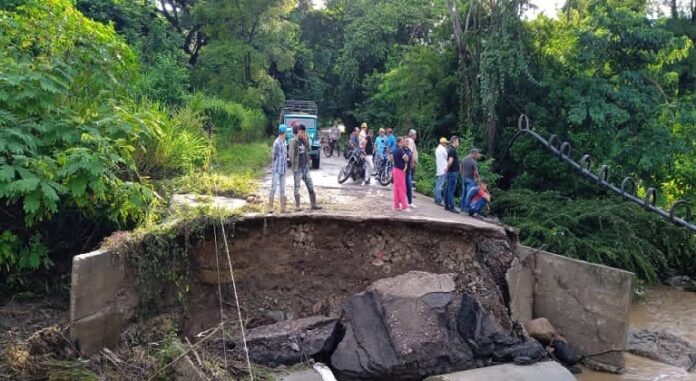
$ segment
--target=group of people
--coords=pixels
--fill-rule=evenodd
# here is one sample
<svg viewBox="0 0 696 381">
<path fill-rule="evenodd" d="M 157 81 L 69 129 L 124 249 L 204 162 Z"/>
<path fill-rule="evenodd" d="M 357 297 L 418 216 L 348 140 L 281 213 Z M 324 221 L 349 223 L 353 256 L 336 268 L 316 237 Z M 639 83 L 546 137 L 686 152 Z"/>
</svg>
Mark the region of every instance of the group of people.
<svg viewBox="0 0 696 381">
<path fill-rule="evenodd" d="M 380 128 L 376 139 L 366 123 L 362 123 L 361 127 L 353 130 L 347 144 L 351 150 L 359 150 L 365 159 L 365 173 L 363 185 L 369 185 L 374 165 L 382 166 L 390 159 L 393 163 L 393 209 L 401 211 L 409 211 L 417 206 L 413 203 L 413 181 L 418 165 L 417 132 L 412 128 L 406 136 L 396 137 L 391 128 L 386 129 Z M 459 138 L 453 135 L 449 141 L 442 136 L 435 151 L 436 165 L 436 179 L 434 193 L 434 202 L 452 213 L 466 213 L 472 216 L 484 215 L 485 207 L 491 200 L 487 182 L 479 176 L 477 160 L 482 156 L 477 148 L 471 148 L 468 155 L 460 161 L 458 157 Z M 276 188 L 280 189 L 280 211 L 286 212 L 285 180 L 289 159 L 294 181 L 295 210 L 301 210 L 299 189 L 302 181 L 306 184 L 312 209 L 320 209 L 309 170 L 309 157 L 310 145 L 304 124 L 293 128 L 293 137 L 289 144 L 286 143 L 287 126 L 280 125 L 272 150 L 272 178 L 268 206 L 269 212 L 273 212 Z M 329 130 L 329 142 L 337 149 L 340 133 L 336 124 Z M 458 211 L 454 204 L 454 195 L 460 177 L 462 190 Z"/>
<path fill-rule="evenodd" d="M 485 214 L 485 207 L 491 200 L 487 182 L 481 178 L 478 169 L 477 161 L 481 156 L 479 149 L 471 148 L 468 155 L 459 162 L 457 150 L 460 142 L 458 136 L 452 136 L 449 142 L 445 137 L 440 138 L 439 144 L 435 151 L 436 163 L 436 180 L 434 192 L 434 202 L 439 205 L 443 205 L 443 192 L 445 210 L 455 213 L 466 213 L 472 216 L 481 216 Z M 457 210 L 454 204 L 454 195 L 457 183 L 460 177 L 462 190 L 460 200 L 460 211 Z"/>
<path fill-rule="evenodd" d="M 365 169 L 363 185 L 369 185 L 371 177 L 375 167 L 382 169 L 390 155 L 396 148 L 397 144 L 397 139 L 393 134 L 392 128 L 385 129 L 379 128 L 377 137 L 374 137 L 373 130 L 368 128 L 367 123 L 362 123 L 360 128 L 356 127 L 351 134 L 348 144 L 349 150 L 359 150 L 361 155 L 365 160 Z"/>
<path fill-rule="evenodd" d="M 309 153 L 311 148 L 306 130 L 306 126 L 302 124 L 293 128 L 293 137 L 289 144 L 286 143 L 286 135 L 288 128 L 282 123 L 278 128 L 278 134 L 273 144 L 271 157 L 272 159 L 272 175 L 271 186 L 268 203 L 268 209 L 269 213 L 273 213 L 275 192 L 279 187 L 280 199 L 280 209 L 282 213 L 286 213 L 287 198 L 285 194 L 286 176 L 289 160 L 291 169 L 293 173 L 294 185 L 295 211 L 301 211 L 300 196 L 299 192 L 302 181 L 306 185 L 309 195 L 311 209 L 315 210 L 322 209 L 317 203 L 317 199 L 309 169 Z"/>
<path fill-rule="evenodd" d="M 393 155 L 399 148 L 401 153 L 408 155 L 408 165 L 404 165 L 400 168 L 404 175 L 404 194 L 406 195 L 407 203 L 403 207 L 399 205 L 399 209 L 414 207 L 412 195 L 412 186 L 416 168 L 418 161 L 418 151 L 415 143 L 417 132 L 411 128 L 407 137 L 396 137 L 391 128 L 379 128 L 377 137 L 373 137 L 373 131 L 367 127 L 367 123 L 362 123 L 360 128 L 355 128 L 351 134 L 349 141 L 350 149 L 359 149 L 365 160 L 365 173 L 363 185 L 370 185 L 370 175 L 376 166 L 381 169 L 386 165 L 387 160 L 394 157 Z M 401 138 L 402 145 L 398 146 Z M 403 164 L 400 160 L 399 165 Z"/>
</svg>

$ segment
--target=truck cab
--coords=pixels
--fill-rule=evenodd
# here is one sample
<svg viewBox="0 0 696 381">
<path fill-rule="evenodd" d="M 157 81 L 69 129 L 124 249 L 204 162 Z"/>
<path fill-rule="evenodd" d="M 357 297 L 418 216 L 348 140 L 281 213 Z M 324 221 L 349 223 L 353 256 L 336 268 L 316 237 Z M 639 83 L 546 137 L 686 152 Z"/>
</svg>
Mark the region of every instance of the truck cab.
<svg viewBox="0 0 696 381">
<path fill-rule="evenodd" d="M 314 101 L 287 100 L 281 109 L 280 118 L 280 123 L 285 124 L 288 128 L 286 135 L 286 142 L 288 145 L 294 136 L 292 129 L 301 125 L 305 125 L 311 149 L 309 155 L 313 169 L 318 169 L 320 164 L 320 138 L 318 130 L 318 107 Z"/>
</svg>

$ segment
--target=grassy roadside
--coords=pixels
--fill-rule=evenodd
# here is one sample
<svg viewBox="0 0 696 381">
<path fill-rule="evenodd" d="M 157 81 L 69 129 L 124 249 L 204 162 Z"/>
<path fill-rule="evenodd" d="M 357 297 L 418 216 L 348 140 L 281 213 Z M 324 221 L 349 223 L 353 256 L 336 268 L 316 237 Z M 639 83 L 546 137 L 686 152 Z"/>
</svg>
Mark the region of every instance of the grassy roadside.
<svg viewBox="0 0 696 381">
<path fill-rule="evenodd" d="M 217 195 L 233 197 L 243 197 L 253 194 L 258 190 L 259 180 L 270 160 L 270 143 L 262 141 L 255 142 L 228 144 L 217 143 L 210 170 L 203 172 L 196 172 L 178 178 L 174 183 L 177 193 L 195 193 L 207 195 Z"/>
</svg>

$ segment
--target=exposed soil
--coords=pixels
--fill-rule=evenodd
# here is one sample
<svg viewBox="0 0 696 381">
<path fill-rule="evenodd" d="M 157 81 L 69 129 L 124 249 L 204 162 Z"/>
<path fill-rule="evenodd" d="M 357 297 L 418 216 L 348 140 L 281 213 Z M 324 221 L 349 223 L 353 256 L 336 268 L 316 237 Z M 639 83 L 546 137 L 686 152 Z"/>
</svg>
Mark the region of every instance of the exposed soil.
<svg viewBox="0 0 696 381">
<path fill-rule="evenodd" d="M 474 295 L 508 327 L 510 321 L 507 313 L 504 275 L 513 259 L 513 242 L 503 236 L 470 231 L 457 225 L 432 224 L 394 219 L 362 220 L 351 218 L 340 219 L 324 216 L 280 217 L 254 219 L 227 226 L 228 243 L 234 267 L 240 303 L 251 327 L 266 324 L 279 315 L 287 319 L 318 315 L 338 315 L 345 299 L 362 291 L 375 280 L 417 270 L 439 273 L 454 272 L 459 274 L 458 289 Z M 199 332 L 220 322 L 217 292 L 218 272 L 214 240 L 206 240 L 189 252 L 200 284 L 193 290 L 190 312 L 185 325 L 187 334 Z M 220 280 L 223 284 L 224 311 L 231 317 L 236 317 L 234 298 L 224 246 L 218 241 L 217 260 L 220 264 Z"/>
</svg>

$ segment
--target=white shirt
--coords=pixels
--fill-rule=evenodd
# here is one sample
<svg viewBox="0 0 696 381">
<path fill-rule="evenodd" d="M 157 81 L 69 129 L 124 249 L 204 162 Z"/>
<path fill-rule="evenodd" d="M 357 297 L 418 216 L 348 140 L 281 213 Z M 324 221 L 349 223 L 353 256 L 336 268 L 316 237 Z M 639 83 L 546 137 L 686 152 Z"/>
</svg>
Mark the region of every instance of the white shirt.
<svg viewBox="0 0 696 381">
<path fill-rule="evenodd" d="M 413 163 L 414 165 L 418 163 L 418 153 L 416 145 L 414 139 L 413 139 L 409 137 L 409 138 L 406 139 L 407 144 L 412 153 L 413 159 L 412 157 Z"/>
<path fill-rule="evenodd" d="M 436 175 L 438 176 L 445 175 L 448 164 L 448 155 L 447 148 L 441 144 L 439 144 L 435 151 L 436 161 Z M 454 164 L 457 165 L 459 164 Z"/>
</svg>

